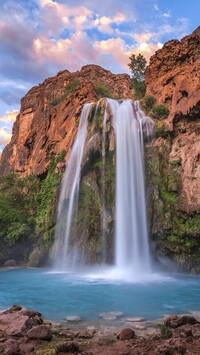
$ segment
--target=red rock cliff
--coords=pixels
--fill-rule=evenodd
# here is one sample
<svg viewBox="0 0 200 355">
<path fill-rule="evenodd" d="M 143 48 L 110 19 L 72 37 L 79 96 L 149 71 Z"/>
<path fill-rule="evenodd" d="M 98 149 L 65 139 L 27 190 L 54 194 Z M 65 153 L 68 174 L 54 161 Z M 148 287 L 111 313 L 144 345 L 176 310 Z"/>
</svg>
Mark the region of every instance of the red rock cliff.
<svg viewBox="0 0 200 355">
<path fill-rule="evenodd" d="M 151 57 L 149 65 L 146 70 L 146 74 L 147 94 L 153 95 L 156 99 L 156 104 L 164 104 L 169 108 L 170 112 L 169 117 L 163 121 L 166 133 L 170 134 L 170 146 L 166 135 L 157 139 L 155 143 L 160 149 L 160 154 L 163 155 L 162 150 L 164 145 L 169 147 L 168 156 L 164 158 L 168 160 L 168 166 L 172 166 L 176 161 L 179 165 L 177 176 L 178 190 L 178 204 L 179 210 L 189 213 L 200 213 L 200 193 L 199 189 L 200 183 L 200 26 L 192 34 L 185 37 L 180 41 L 176 40 L 172 40 L 168 42 Z"/>
<path fill-rule="evenodd" d="M 198 27 L 192 34 L 185 37 L 180 41 L 176 40 L 172 40 L 167 43 L 151 57 L 149 66 L 146 68 L 145 78 L 147 86 L 147 94 L 153 95 L 156 99 L 158 104 L 165 103 L 170 110 L 170 114 L 165 123 L 170 130 L 173 130 L 173 120 L 183 116 L 193 117 L 197 114 L 199 118 L 200 102 L 200 27 Z"/>
<path fill-rule="evenodd" d="M 99 98 L 95 83 L 104 84 L 110 91 L 113 97 L 128 98 L 133 94 L 130 85 L 130 77 L 126 74 L 114 74 L 96 65 L 86 65 L 79 71 L 72 73 L 66 70 L 58 73 L 55 77 L 46 79 L 43 83 L 31 89 L 22 99 L 20 113 L 17 118 L 13 128 L 13 135 L 10 143 L 7 145 L 2 154 L 0 168 L 0 176 L 12 171 L 16 171 L 23 175 L 35 174 L 40 175 L 45 174 L 48 168 L 49 162 L 51 157 L 59 153 L 62 149 L 66 149 L 68 157 L 77 129 L 80 113 L 82 108 L 85 103 L 95 101 Z M 75 84 L 73 90 L 69 90 L 69 84 Z M 58 104 L 54 105 L 53 104 L 57 98 Z"/>
</svg>

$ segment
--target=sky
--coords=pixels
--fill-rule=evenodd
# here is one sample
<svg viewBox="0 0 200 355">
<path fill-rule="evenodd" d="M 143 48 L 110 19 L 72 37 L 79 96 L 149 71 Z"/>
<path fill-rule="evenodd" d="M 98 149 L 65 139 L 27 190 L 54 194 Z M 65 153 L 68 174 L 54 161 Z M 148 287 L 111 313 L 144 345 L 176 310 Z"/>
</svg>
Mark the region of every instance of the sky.
<svg viewBox="0 0 200 355">
<path fill-rule="evenodd" d="M 130 54 L 143 54 L 148 60 L 155 51 L 161 48 L 166 41 L 173 39 L 180 39 L 195 30 L 199 26 L 200 0 L 185 1 L 181 0 L 0 0 L 0 152 L 9 141 L 11 136 L 12 126 L 20 107 L 20 100 L 31 87 L 40 83 L 50 76 L 54 76 L 58 71 L 66 69 L 73 71 L 79 70 L 83 65 L 95 63 L 115 73 L 129 72 L 128 63 Z"/>
</svg>

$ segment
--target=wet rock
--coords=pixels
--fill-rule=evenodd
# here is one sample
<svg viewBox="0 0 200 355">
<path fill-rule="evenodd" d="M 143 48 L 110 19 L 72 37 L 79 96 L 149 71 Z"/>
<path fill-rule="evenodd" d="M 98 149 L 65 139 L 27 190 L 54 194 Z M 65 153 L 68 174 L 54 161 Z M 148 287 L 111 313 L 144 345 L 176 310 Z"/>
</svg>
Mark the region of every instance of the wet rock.
<svg viewBox="0 0 200 355">
<path fill-rule="evenodd" d="M 27 335 L 29 339 L 33 339 L 48 340 L 48 341 L 52 339 L 52 333 L 51 329 L 47 326 L 43 325 L 39 325 L 34 327 L 27 332 Z"/>
<path fill-rule="evenodd" d="M 6 267 L 15 267 L 16 265 L 16 261 L 13 259 L 9 259 L 11 260 L 8 260 L 5 262 L 3 266 Z"/>
<path fill-rule="evenodd" d="M 130 317 L 125 319 L 127 320 L 125 321 L 130 322 L 141 322 L 145 320 L 144 318 L 136 317 Z"/>
<path fill-rule="evenodd" d="M 189 315 L 181 316 L 173 315 L 171 315 L 165 319 L 164 323 L 165 325 L 175 329 L 176 328 L 180 327 L 180 326 L 188 324 L 193 325 L 199 323 L 194 316 Z"/>
<path fill-rule="evenodd" d="M 81 320 L 82 319 L 78 316 L 68 316 L 64 318 L 66 319 L 64 320 L 67 320 L 69 322 L 80 322 Z"/>
<path fill-rule="evenodd" d="M 9 312 L 8 313 L 19 311 L 22 310 L 22 307 L 19 305 L 14 305 L 5 312 Z M 29 314 L 25 314 L 23 315 L 27 315 Z"/>
<path fill-rule="evenodd" d="M 114 320 L 123 316 L 123 313 L 121 312 L 116 311 L 113 311 L 109 312 L 103 312 L 99 314 L 99 317 L 105 320 Z"/>
<path fill-rule="evenodd" d="M 66 341 L 68 342 L 64 342 L 57 345 L 55 350 L 55 354 L 63 353 L 67 352 L 65 353 L 71 353 L 69 352 L 74 353 L 79 352 L 80 348 L 79 349 L 79 344 L 77 342 L 71 341 Z"/>
<path fill-rule="evenodd" d="M 122 330 L 117 334 L 117 339 L 122 340 L 128 340 L 132 339 L 135 335 L 135 333 L 133 329 L 129 328 L 126 328 Z"/>
</svg>

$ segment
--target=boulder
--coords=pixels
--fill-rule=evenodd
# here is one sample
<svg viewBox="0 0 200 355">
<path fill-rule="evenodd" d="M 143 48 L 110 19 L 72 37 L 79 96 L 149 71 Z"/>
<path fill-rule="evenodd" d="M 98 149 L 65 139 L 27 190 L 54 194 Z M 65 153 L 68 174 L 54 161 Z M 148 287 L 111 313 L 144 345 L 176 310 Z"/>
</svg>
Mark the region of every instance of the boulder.
<svg viewBox="0 0 200 355">
<path fill-rule="evenodd" d="M 19 312 L 13 312 L 15 313 L 10 313 L 0 314 L 0 329 L 8 335 L 11 336 L 22 336 L 32 327 L 32 323 L 31 319 L 27 316 L 24 315 Z"/>
<path fill-rule="evenodd" d="M 164 324 L 169 327 L 174 328 L 174 329 L 187 324 L 192 325 L 199 323 L 194 316 L 190 315 L 179 316 L 175 315 L 170 315 L 165 319 Z"/>
<path fill-rule="evenodd" d="M 12 339 L 9 339 L 5 341 L 4 346 L 4 350 L 3 354 L 6 355 L 15 355 L 20 354 L 20 351 L 19 346 L 16 340 Z"/>
<path fill-rule="evenodd" d="M 66 341 L 68 342 L 64 342 L 57 345 L 55 352 L 56 354 L 63 353 L 76 353 L 80 351 L 79 344 L 77 342 L 73 341 Z"/>
<path fill-rule="evenodd" d="M 15 267 L 16 265 L 16 261 L 13 259 L 9 259 L 11 260 L 7 260 L 4 264 L 4 267 Z"/>
<path fill-rule="evenodd" d="M 51 329 L 47 326 L 43 325 L 37 325 L 39 326 L 35 326 L 27 332 L 27 335 L 29 339 L 33 339 L 46 340 L 48 341 L 52 339 L 52 333 Z"/>
<path fill-rule="evenodd" d="M 0 314 L 0 327 L 1 331 L 5 333 L 9 336 L 23 336 L 29 330 L 34 326 L 36 326 L 42 323 L 41 314 L 37 312 L 28 310 L 17 305 L 14 305 L 9 309 L 5 311 Z"/>
<path fill-rule="evenodd" d="M 129 328 L 125 328 L 121 330 L 117 335 L 117 339 L 122 340 L 128 340 L 132 339 L 135 335 L 135 333 L 133 329 Z"/>
</svg>

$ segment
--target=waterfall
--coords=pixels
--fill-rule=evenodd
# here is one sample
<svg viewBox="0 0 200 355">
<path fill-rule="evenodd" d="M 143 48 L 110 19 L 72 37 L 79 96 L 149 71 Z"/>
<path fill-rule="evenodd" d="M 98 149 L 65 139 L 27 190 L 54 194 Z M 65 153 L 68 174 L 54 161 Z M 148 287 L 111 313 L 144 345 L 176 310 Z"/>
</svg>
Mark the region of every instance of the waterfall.
<svg viewBox="0 0 200 355">
<path fill-rule="evenodd" d="M 144 140 L 148 141 L 153 136 L 154 130 L 154 122 L 143 113 L 140 108 L 139 102 L 125 99 L 122 103 L 112 99 L 106 99 L 104 113 L 102 119 L 102 129 L 99 128 L 98 134 L 102 131 L 101 141 L 102 167 L 101 174 L 102 186 L 98 191 L 102 206 L 101 223 L 101 230 L 99 230 L 99 236 L 101 244 L 101 263 L 106 264 L 107 258 L 108 238 L 112 237 L 107 233 L 107 215 L 106 196 L 109 186 L 105 184 L 107 151 L 108 147 L 107 140 L 107 122 L 109 130 L 115 133 L 115 142 L 116 148 L 115 161 L 116 165 L 115 198 L 115 217 L 113 216 L 115 223 L 115 248 L 114 252 L 115 256 L 115 269 L 122 278 L 128 278 L 135 279 L 147 275 L 151 272 L 151 265 L 148 236 L 145 190 L 144 167 Z M 77 232 L 76 227 L 77 216 L 79 212 L 78 207 L 79 188 L 81 175 L 81 165 L 83 156 L 84 148 L 87 150 L 90 144 L 86 144 L 86 139 L 87 135 L 90 143 L 97 133 L 90 133 L 94 131 L 88 130 L 88 118 L 92 104 L 86 104 L 83 108 L 80 119 L 78 131 L 73 145 L 63 181 L 61 190 L 55 236 L 54 255 L 56 261 L 55 266 L 61 269 L 66 270 L 72 268 L 80 264 L 80 260 L 87 252 L 87 245 L 84 244 L 87 237 L 83 228 Z M 95 116 L 99 111 L 100 104 L 98 101 L 91 124 L 94 129 Z M 71 234 L 73 237 L 73 243 L 71 240 Z M 72 231 L 72 220 L 73 222 L 73 234 Z M 99 149 L 99 142 L 96 148 Z"/>
<path fill-rule="evenodd" d="M 130 100 L 126 100 L 117 106 L 111 102 L 111 109 L 114 117 L 116 136 L 116 190 L 115 213 L 115 262 L 118 269 L 122 272 L 128 273 L 132 276 L 137 276 L 145 275 L 151 272 L 151 266 L 148 236 L 145 191 L 143 145 L 143 134 L 146 140 L 153 135 L 154 129 L 154 124 L 152 120 L 146 116 L 141 110 L 138 102 L 133 102 Z"/>
<path fill-rule="evenodd" d="M 91 104 L 85 104 L 81 113 L 80 121 L 77 134 L 73 145 L 61 188 L 61 195 L 60 193 L 58 212 L 56 227 L 55 238 L 54 250 L 53 252 L 55 260 L 55 266 L 60 268 L 64 270 L 68 267 L 71 267 L 73 264 L 73 256 L 69 251 L 69 246 L 72 218 L 76 213 L 77 204 L 79 192 L 80 177 L 81 171 L 81 165 L 83 154 L 86 136 L 87 135 L 88 117 L 90 112 Z"/>
<path fill-rule="evenodd" d="M 106 263 L 107 255 L 107 245 L 106 240 L 107 234 L 106 230 L 107 225 L 106 221 L 107 217 L 107 213 L 105 203 L 105 172 L 106 166 L 105 168 L 106 160 L 106 132 L 107 112 L 107 103 L 106 101 L 105 107 L 103 120 L 102 147 L 102 263 L 104 264 Z"/>
</svg>

